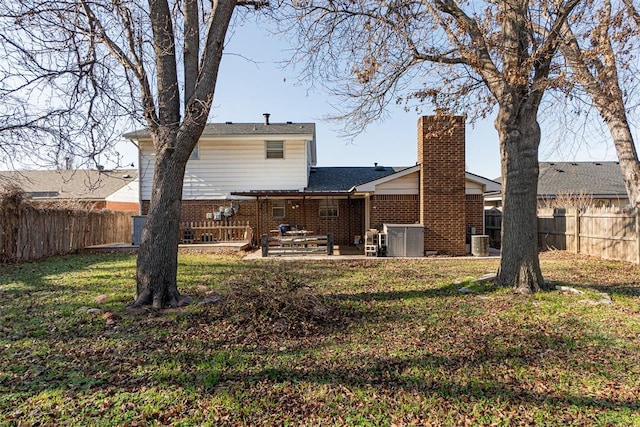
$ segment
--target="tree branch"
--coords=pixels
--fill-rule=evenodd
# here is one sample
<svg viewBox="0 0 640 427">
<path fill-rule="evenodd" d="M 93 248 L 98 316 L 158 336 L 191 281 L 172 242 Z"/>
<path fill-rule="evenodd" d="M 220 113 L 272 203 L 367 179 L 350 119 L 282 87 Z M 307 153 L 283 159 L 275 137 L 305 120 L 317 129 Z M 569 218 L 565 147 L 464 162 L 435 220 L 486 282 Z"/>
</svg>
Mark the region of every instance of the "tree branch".
<svg viewBox="0 0 640 427">
<path fill-rule="evenodd" d="M 467 29 L 467 33 L 471 41 L 471 46 L 466 46 L 460 42 L 448 25 L 441 20 L 439 16 L 431 6 L 429 1 L 423 2 L 433 13 L 440 21 L 441 28 L 447 32 L 451 41 L 457 46 L 460 53 L 466 60 L 468 65 L 472 67 L 482 76 L 491 92 L 499 99 L 504 89 L 504 83 L 499 71 L 492 59 L 484 36 L 476 21 L 470 17 L 452 0 L 437 0 L 433 3 L 439 11 L 453 17 L 460 26 Z"/>
<path fill-rule="evenodd" d="M 184 0 L 184 51 L 183 55 L 184 65 L 184 84 L 185 88 L 184 99 L 185 108 L 194 92 L 198 75 L 198 65 L 200 53 L 199 16 L 199 12 L 197 0 Z"/>
<path fill-rule="evenodd" d="M 236 0 L 216 0 L 211 8 L 203 52 L 200 60 L 199 73 L 195 85 L 193 94 L 187 103 L 185 111 L 185 119 L 179 131 L 191 134 L 202 122 L 201 118 L 208 115 L 213 98 L 221 58 L 224 46 L 225 35 L 236 4 Z"/>
<path fill-rule="evenodd" d="M 180 101 L 177 71 L 176 50 L 174 36 L 174 29 L 170 10 L 167 0 L 149 0 L 150 18 L 154 41 L 155 63 L 157 72 L 158 116 L 160 126 L 166 126 L 170 129 L 178 129 L 180 118 Z"/>
</svg>

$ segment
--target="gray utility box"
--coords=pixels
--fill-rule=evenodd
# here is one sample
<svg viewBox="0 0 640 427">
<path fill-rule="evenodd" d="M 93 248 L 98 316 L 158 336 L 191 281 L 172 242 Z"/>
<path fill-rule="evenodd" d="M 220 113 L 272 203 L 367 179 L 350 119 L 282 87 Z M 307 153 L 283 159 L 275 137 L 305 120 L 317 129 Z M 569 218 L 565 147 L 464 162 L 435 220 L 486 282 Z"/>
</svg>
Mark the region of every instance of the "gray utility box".
<svg viewBox="0 0 640 427">
<path fill-rule="evenodd" d="M 420 224 L 383 224 L 384 232 L 387 236 L 387 256 L 394 257 L 420 257 L 424 256 L 424 226 Z"/>
<path fill-rule="evenodd" d="M 142 236 L 142 232 L 147 220 L 147 216 L 132 216 L 132 245 L 140 245 Z"/>
</svg>

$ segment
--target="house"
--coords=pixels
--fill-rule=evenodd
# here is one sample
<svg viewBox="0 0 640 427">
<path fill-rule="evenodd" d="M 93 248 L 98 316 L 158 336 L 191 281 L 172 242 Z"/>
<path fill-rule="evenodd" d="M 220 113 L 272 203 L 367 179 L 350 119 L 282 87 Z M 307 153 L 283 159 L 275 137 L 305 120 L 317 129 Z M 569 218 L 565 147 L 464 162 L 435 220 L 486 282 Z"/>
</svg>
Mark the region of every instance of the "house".
<svg viewBox="0 0 640 427">
<path fill-rule="evenodd" d="M 630 203 L 623 180 L 619 162 L 609 161 L 601 162 L 540 162 L 537 194 L 538 198 L 538 209 L 551 208 L 557 208 L 564 209 L 572 207 L 583 209 L 591 207 L 625 207 Z M 495 247 L 500 247 L 502 215 L 502 195 L 498 193 L 486 195 L 485 218 L 485 233 L 489 236 L 490 246 Z M 500 183 L 501 178 L 495 180 Z"/>
<path fill-rule="evenodd" d="M 36 202 L 50 203 L 80 206 L 91 209 L 105 209 L 127 211 L 139 211 L 138 185 L 137 180 L 138 171 L 134 169 L 108 170 L 84 170 L 80 169 L 72 170 L 66 169 L 62 170 L 38 170 L 0 171 L 0 187 L 5 183 L 15 184 Z"/>
<path fill-rule="evenodd" d="M 629 202 L 620 167 L 619 162 L 610 161 L 608 162 L 541 162 L 538 183 L 538 191 L 539 205 L 549 205 L 550 201 L 562 198 L 580 198 L 596 207 L 607 206 L 625 207 Z"/>
<path fill-rule="evenodd" d="M 597 207 L 626 207 L 629 202 L 619 163 L 614 161 L 604 161 L 600 162 L 539 162 L 538 195 L 538 208 L 553 207 L 565 207 L 578 204 L 582 207 L 592 206 Z M 487 205 L 500 208 L 501 204 L 501 194 L 487 195 Z M 496 179 L 498 182 L 502 179 Z"/>
<path fill-rule="evenodd" d="M 316 162 L 316 136 L 314 123 L 270 123 L 266 113 L 263 123 L 223 123 L 207 125 L 187 165 L 184 181 L 182 212 L 182 221 L 200 221 L 210 218 L 226 221 L 232 215 L 233 220 L 250 222 L 256 236 L 266 234 L 284 224 L 322 234 L 333 233 L 335 244 L 350 245 L 367 230 L 381 227 L 385 224 L 422 224 L 424 228 L 424 250 L 457 255 L 465 254 L 469 233 L 481 234 L 484 228 L 483 217 L 484 194 L 488 191 L 498 191 L 500 187 L 496 182 L 465 172 L 465 117 L 438 116 L 420 117 L 418 124 L 418 163 L 409 167 L 392 167 L 375 164 L 367 167 L 317 167 Z M 139 145 L 141 213 L 146 214 L 149 206 L 154 165 L 154 149 L 148 131 L 137 131 L 124 135 Z"/>
</svg>

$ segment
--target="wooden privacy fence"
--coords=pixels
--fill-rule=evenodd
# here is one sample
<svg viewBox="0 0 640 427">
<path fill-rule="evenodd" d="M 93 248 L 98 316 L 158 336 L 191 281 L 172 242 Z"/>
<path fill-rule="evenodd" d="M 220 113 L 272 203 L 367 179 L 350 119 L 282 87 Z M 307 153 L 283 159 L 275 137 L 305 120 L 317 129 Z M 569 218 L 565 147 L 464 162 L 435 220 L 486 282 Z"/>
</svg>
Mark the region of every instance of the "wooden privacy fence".
<svg viewBox="0 0 640 427">
<path fill-rule="evenodd" d="M 208 243 L 232 241 L 244 241 L 251 242 L 253 237 L 252 230 L 248 222 L 235 222 L 225 223 L 218 221 L 190 221 L 180 223 L 180 235 L 182 243 Z"/>
<path fill-rule="evenodd" d="M 637 209 L 622 211 L 615 208 L 594 208 L 583 212 L 573 209 L 539 209 L 538 214 L 538 228 L 539 244 L 542 249 L 553 248 L 610 259 L 633 262 L 640 264 L 640 236 L 639 229 L 640 217 Z"/>
<path fill-rule="evenodd" d="M 131 238 L 131 217 L 133 212 L 107 211 L 90 211 L 78 209 L 64 209 L 32 206 L 28 204 L 16 204 L 2 203 L 0 207 L 0 262 L 18 262 L 31 261 L 50 256 L 71 253 L 89 246 L 121 242 L 129 242 Z"/>
</svg>

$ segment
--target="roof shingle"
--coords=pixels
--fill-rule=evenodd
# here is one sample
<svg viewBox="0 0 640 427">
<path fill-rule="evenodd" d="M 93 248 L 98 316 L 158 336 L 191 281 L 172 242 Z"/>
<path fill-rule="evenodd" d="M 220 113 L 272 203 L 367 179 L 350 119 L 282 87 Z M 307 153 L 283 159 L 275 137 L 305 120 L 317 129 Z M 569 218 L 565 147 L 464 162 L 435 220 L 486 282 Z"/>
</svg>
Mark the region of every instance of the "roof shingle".
<svg viewBox="0 0 640 427">
<path fill-rule="evenodd" d="M 313 168 L 309 177 L 309 183 L 305 191 L 329 191 L 344 192 L 349 191 L 352 187 L 390 175 L 397 172 L 402 169 L 378 166 L 379 167 L 321 167 Z"/>
<path fill-rule="evenodd" d="M 210 123 L 205 126 L 202 135 L 203 137 L 212 136 L 226 136 L 267 135 L 295 135 L 300 134 L 311 135 L 315 135 L 315 123 L 296 123 L 292 122 L 282 123 L 271 123 L 267 125 L 263 123 L 235 123 L 230 122 L 226 123 Z M 126 138 L 133 139 L 150 138 L 150 132 L 146 129 L 141 129 L 122 135 Z"/>
<path fill-rule="evenodd" d="M 618 162 L 540 162 L 540 168 L 538 184 L 538 195 L 545 196 L 554 196 L 558 194 L 583 194 L 605 196 L 626 197 L 626 191 L 620 167 Z"/>
<path fill-rule="evenodd" d="M 123 169 L 111 171 L 107 170 L 102 171 L 94 170 L 33 170 L 11 171 L 0 171 L 0 185 L 9 182 L 17 185 L 35 198 L 48 199 L 83 200 L 102 200 L 127 184 L 135 180 L 138 175 L 137 169 Z"/>
</svg>

